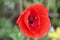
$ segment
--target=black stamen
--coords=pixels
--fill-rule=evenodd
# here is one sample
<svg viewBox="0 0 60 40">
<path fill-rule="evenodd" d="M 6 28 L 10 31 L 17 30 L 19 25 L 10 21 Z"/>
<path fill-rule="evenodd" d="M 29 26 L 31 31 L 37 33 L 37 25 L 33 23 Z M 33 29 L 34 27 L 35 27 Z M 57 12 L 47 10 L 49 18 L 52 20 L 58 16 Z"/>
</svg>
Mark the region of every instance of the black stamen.
<svg viewBox="0 0 60 40">
<path fill-rule="evenodd" d="M 28 19 L 30 24 L 33 24 L 33 22 L 35 19 L 35 17 L 29 16 Z"/>
</svg>

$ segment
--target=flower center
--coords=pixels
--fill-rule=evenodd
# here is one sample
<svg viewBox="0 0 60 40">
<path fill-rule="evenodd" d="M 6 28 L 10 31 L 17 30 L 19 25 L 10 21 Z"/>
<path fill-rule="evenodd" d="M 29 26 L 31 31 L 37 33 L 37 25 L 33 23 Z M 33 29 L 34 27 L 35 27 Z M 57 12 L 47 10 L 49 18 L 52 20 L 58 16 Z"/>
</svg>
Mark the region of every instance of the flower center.
<svg viewBox="0 0 60 40">
<path fill-rule="evenodd" d="M 35 19 L 35 17 L 31 16 L 29 16 L 28 19 L 29 23 L 32 24 L 33 24 L 33 23 Z"/>
</svg>

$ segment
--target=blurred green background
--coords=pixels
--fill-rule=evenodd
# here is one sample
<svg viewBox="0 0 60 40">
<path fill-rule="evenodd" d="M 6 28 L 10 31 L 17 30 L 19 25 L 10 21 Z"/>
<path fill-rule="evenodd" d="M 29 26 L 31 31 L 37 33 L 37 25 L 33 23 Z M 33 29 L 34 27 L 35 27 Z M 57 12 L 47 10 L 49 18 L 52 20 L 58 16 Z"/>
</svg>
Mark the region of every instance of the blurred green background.
<svg viewBox="0 0 60 40">
<path fill-rule="evenodd" d="M 0 40 L 60 40 L 60 0 L 0 0 Z M 28 7 L 33 4 L 35 4 L 38 3 L 45 5 L 49 10 L 49 17 L 51 21 L 51 25 L 52 23 L 50 30 L 44 38 L 34 39 L 25 37 L 19 29 L 16 23 L 15 23 L 20 13 Z"/>
</svg>

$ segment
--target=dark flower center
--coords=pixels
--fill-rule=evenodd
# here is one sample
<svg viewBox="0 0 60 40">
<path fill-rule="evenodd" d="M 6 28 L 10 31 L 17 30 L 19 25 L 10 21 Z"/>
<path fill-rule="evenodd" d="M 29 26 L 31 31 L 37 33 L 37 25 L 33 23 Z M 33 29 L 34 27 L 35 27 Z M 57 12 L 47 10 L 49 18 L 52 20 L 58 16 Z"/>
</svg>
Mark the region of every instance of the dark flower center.
<svg viewBox="0 0 60 40">
<path fill-rule="evenodd" d="M 35 17 L 31 16 L 29 16 L 28 19 L 29 23 L 32 24 L 33 24 L 33 23 L 35 19 Z"/>
</svg>

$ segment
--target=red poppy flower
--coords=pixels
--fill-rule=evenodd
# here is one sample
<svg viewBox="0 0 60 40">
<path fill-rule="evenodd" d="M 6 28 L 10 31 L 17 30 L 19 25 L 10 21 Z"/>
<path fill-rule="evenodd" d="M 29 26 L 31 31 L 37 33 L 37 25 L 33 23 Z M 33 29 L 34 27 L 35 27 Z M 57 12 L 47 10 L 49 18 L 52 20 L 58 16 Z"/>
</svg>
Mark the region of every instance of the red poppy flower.
<svg viewBox="0 0 60 40">
<path fill-rule="evenodd" d="M 23 12 L 19 17 L 16 23 L 19 25 L 19 30 L 20 28 L 23 33 L 24 34 L 28 37 L 33 38 L 39 38 L 44 37 L 47 33 L 50 27 L 50 21 L 48 17 L 48 9 L 42 5 L 40 4 L 34 4 L 36 5 L 32 5 Z"/>
</svg>

